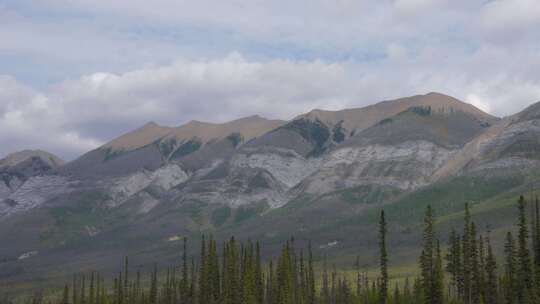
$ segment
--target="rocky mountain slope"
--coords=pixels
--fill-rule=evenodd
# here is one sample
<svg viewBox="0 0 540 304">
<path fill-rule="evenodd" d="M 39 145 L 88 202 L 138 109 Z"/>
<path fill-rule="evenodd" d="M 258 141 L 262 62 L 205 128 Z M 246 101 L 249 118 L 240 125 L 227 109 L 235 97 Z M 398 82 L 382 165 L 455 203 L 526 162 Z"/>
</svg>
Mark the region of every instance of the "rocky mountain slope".
<svg viewBox="0 0 540 304">
<path fill-rule="evenodd" d="M 226 237 L 231 234 L 277 244 L 291 235 L 304 239 L 314 239 L 322 251 L 328 243 L 338 244 L 335 250 L 347 253 L 360 243 L 368 245 L 375 240 L 373 214 L 383 203 L 400 226 L 393 233 L 403 240 L 391 246 L 412 246 L 417 235 L 413 231 L 426 203 L 441 202 L 436 206 L 443 216 L 457 212 L 465 200 L 473 200 L 488 210 L 506 208 L 510 195 L 538 185 L 540 122 L 540 105 L 536 104 L 511 117 L 498 119 L 454 98 L 437 92 L 389 101 L 385 101 L 363 108 L 334 111 L 315 110 L 288 121 L 270 120 L 255 116 L 220 124 L 192 122 L 179 127 L 165 127 L 150 123 L 64 165 L 54 157 L 22 157 L 0 162 L 0 173 L 18 178 L 4 178 L 4 188 L 0 185 L 0 242 L 13 242 L 14 246 L 0 249 L 0 275 L 16 283 L 38 273 L 45 276 L 56 269 L 43 266 L 44 261 L 53 266 L 61 259 L 73 260 L 72 269 L 82 266 L 76 257 L 105 269 L 124 254 L 134 255 L 143 265 L 149 258 L 166 257 L 175 252 L 177 237 L 187 235 L 196 238 L 203 232 L 213 233 L 218 237 Z M 18 259 L 27 252 L 33 252 L 30 258 Z M 489 205 L 490 199 L 505 203 Z M 151 256 L 144 248 L 153 248 Z"/>
<path fill-rule="evenodd" d="M 54 155 L 44 151 L 36 150 L 25 150 L 19 152 L 13 153 L 0 160 L 0 217 L 18 211 L 22 211 L 34 207 L 41 202 L 45 201 L 47 197 L 52 197 L 56 193 L 58 188 L 62 188 L 60 181 L 63 178 L 55 176 L 59 168 L 64 165 L 64 161 Z"/>
</svg>

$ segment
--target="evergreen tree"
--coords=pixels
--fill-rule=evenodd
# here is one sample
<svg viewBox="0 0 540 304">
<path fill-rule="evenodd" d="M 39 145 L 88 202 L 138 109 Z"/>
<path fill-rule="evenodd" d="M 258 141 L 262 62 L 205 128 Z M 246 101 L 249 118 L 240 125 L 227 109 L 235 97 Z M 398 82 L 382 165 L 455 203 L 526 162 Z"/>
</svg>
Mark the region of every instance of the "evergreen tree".
<svg viewBox="0 0 540 304">
<path fill-rule="evenodd" d="M 249 241 L 245 243 L 237 242 L 232 238 L 223 244 L 221 260 L 218 255 L 216 242 L 211 236 L 201 241 L 201 255 L 196 257 L 201 265 L 196 265 L 195 257 L 191 257 L 191 267 L 187 262 L 187 242 L 184 238 L 184 250 L 180 267 L 166 267 L 162 277 L 158 275 L 157 263 L 150 273 L 149 280 L 142 279 L 138 270 L 134 279 L 130 279 L 128 259 L 124 258 L 123 269 L 112 279 L 109 291 L 103 277 L 95 271 L 74 276 L 71 285 L 53 293 L 57 298 L 51 298 L 49 304 L 222 304 L 380 304 L 415 304 L 419 303 L 440 304 L 463 304 L 467 302 L 477 304 L 506 304 L 537 303 L 537 285 L 538 215 L 538 205 L 534 206 L 534 217 L 531 221 L 531 226 L 527 226 L 524 200 L 522 196 L 518 203 L 518 238 L 514 239 L 511 232 L 507 234 L 504 249 L 504 270 L 499 278 L 497 272 L 497 261 L 489 237 L 477 236 L 476 228 L 466 205 L 464 233 L 461 237 L 454 231 L 450 232 L 445 269 L 451 275 L 447 283 L 444 279 L 442 250 L 434 229 L 434 216 L 430 205 L 426 210 L 423 230 L 422 253 L 420 257 L 420 277 L 415 279 L 411 287 L 408 277 L 402 286 L 397 284 L 389 293 L 386 239 L 387 229 L 385 214 L 381 212 L 379 224 L 380 276 L 375 280 L 369 280 L 366 273 L 360 271 L 360 259 L 356 260 L 356 293 L 352 293 L 347 276 L 337 272 L 335 266 L 329 275 L 326 256 L 323 263 L 322 277 L 317 278 L 314 272 L 313 255 L 310 242 L 308 254 L 301 247 L 297 250 L 293 239 L 285 243 L 276 262 L 269 260 L 268 267 L 263 266 L 260 244 Z M 40 291 L 27 303 L 43 303 L 44 296 Z M 466 275 L 468 276 L 468 293 L 463 292 Z M 316 281 L 321 282 L 320 289 L 316 289 Z M 532 231 L 532 243 L 527 239 Z M 450 297 L 445 299 L 446 288 Z M 534 260 L 529 252 L 532 247 Z M 146 287 L 140 282 L 149 282 Z"/>
<path fill-rule="evenodd" d="M 462 292 L 463 302 L 466 304 L 476 304 L 472 302 L 472 281 L 471 274 L 473 270 L 472 267 L 472 262 L 471 258 L 474 254 L 471 249 L 471 243 L 475 240 L 471 238 L 471 218 L 469 206 L 467 202 L 465 205 L 465 220 L 463 232 L 462 243 L 462 263 L 461 276 Z"/>
<path fill-rule="evenodd" d="M 470 289 L 470 298 L 472 303 L 480 303 L 481 298 L 480 277 L 480 271 L 481 273 L 479 258 L 479 250 L 477 240 L 476 226 L 474 222 L 471 225 L 469 241 L 470 247 L 471 284 Z"/>
<path fill-rule="evenodd" d="M 86 304 L 86 284 L 85 275 L 82 275 L 81 291 L 80 296 L 80 303 L 82 304 Z"/>
<path fill-rule="evenodd" d="M 187 255 L 187 237 L 184 237 L 183 240 L 182 262 L 182 271 L 181 269 L 182 274 L 180 286 L 180 298 L 183 302 L 184 303 L 188 303 L 188 289 L 189 291 L 188 284 L 188 276 Z"/>
<path fill-rule="evenodd" d="M 435 304 L 442 304 L 444 300 L 444 273 L 443 269 L 442 256 L 439 242 L 437 239 L 436 244 L 436 254 L 434 263 L 433 276 L 432 294 L 433 298 L 432 303 Z"/>
<path fill-rule="evenodd" d="M 61 304 L 68 304 L 69 302 L 69 288 L 67 284 L 64 287 L 63 294 L 61 302 Z"/>
<path fill-rule="evenodd" d="M 488 304 L 498 304 L 498 285 L 497 266 L 496 259 L 493 253 L 491 245 L 489 238 L 486 240 L 487 244 L 487 256 L 485 265 L 485 269 L 487 276 L 486 280 L 485 303 Z"/>
<path fill-rule="evenodd" d="M 321 299 L 322 303 L 327 304 L 331 303 L 330 302 L 330 295 L 329 286 L 328 275 L 327 262 L 327 258 L 326 256 L 324 257 L 323 270 L 322 280 Z"/>
<path fill-rule="evenodd" d="M 91 304 L 95 304 L 94 295 L 95 290 L 94 281 L 94 272 L 92 272 L 91 275 L 90 280 L 89 295 L 89 299 L 88 303 Z"/>
<path fill-rule="evenodd" d="M 518 267 L 516 257 L 517 256 L 515 247 L 516 247 L 513 237 L 511 232 L 508 232 L 506 237 L 505 250 L 505 273 L 503 281 L 504 281 L 505 303 L 508 304 L 512 304 L 516 303 L 517 287 L 517 278 L 516 271 Z"/>
<path fill-rule="evenodd" d="M 78 298 L 78 292 L 77 294 L 78 286 L 77 277 L 78 276 L 74 275 L 72 281 L 72 302 L 73 304 L 77 304 L 79 303 Z"/>
<path fill-rule="evenodd" d="M 518 219 L 518 240 L 517 257 L 518 261 L 517 276 L 517 298 L 519 304 L 526 304 L 531 302 L 532 290 L 532 281 L 531 262 L 528 244 L 528 229 L 525 212 L 526 204 L 524 197 L 520 196 L 518 203 L 518 208 L 519 212 Z"/>
<path fill-rule="evenodd" d="M 379 303 L 384 304 L 388 303 L 388 257 L 386 244 L 387 226 L 384 210 L 382 210 L 380 214 L 379 227 L 379 241 L 380 263 L 380 275 L 379 298 Z"/>
<path fill-rule="evenodd" d="M 485 303 L 486 299 L 485 288 L 486 290 L 486 274 L 485 270 L 486 270 L 485 250 L 484 239 L 482 235 L 481 234 L 478 240 L 478 248 L 479 270 L 479 291 L 481 300 Z"/>
<path fill-rule="evenodd" d="M 257 303 L 262 304 L 263 304 L 264 300 L 264 283 L 262 265 L 260 248 L 260 244 L 257 240 L 256 244 L 255 261 L 255 268 L 254 270 L 256 291 Z"/>
<path fill-rule="evenodd" d="M 149 300 L 150 304 L 154 304 L 157 303 L 158 297 L 158 278 L 157 265 L 154 265 L 154 269 L 152 273 L 151 280 L 151 285 L 149 295 Z"/>
<path fill-rule="evenodd" d="M 461 294 L 459 289 L 461 285 L 460 283 L 461 267 L 461 239 L 454 229 L 452 229 L 450 235 L 448 245 L 448 251 L 446 257 L 446 270 L 450 275 L 450 287 L 449 285 L 450 294 L 453 298 L 457 298 Z"/>
<path fill-rule="evenodd" d="M 431 206 L 428 204 L 424 219 L 423 242 L 423 249 L 420 258 L 421 279 L 424 295 L 423 303 L 428 304 L 434 304 L 436 300 L 436 297 L 434 289 L 435 281 L 434 275 L 435 269 L 435 241 L 433 215 Z"/>
<path fill-rule="evenodd" d="M 540 204 L 537 196 L 535 201 L 534 232 L 534 248 L 533 246 L 534 252 L 534 278 L 536 293 L 536 298 L 540 300 Z"/>
<path fill-rule="evenodd" d="M 128 258 L 126 255 L 124 262 L 124 275 L 123 290 L 123 294 L 124 298 L 122 300 L 123 303 L 128 303 L 129 299 L 128 298 L 129 291 L 128 290 L 128 284 L 129 280 L 128 275 L 129 264 L 128 262 Z"/>
<path fill-rule="evenodd" d="M 309 252 L 308 269 L 308 274 L 307 272 L 308 278 L 308 296 L 307 303 L 310 304 L 315 304 L 316 300 L 315 287 L 315 278 L 313 260 L 312 246 L 310 241 L 308 247 Z"/>
<path fill-rule="evenodd" d="M 208 261 L 209 260 L 207 255 L 205 235 L 203 235 L 201 242 L 200 260 L 199 269 L 199 285 L 198 283 L 199 290 L 198 299 L 200 304 L 205 304 L 210 303 L 209 284 Z"/>
</svg>

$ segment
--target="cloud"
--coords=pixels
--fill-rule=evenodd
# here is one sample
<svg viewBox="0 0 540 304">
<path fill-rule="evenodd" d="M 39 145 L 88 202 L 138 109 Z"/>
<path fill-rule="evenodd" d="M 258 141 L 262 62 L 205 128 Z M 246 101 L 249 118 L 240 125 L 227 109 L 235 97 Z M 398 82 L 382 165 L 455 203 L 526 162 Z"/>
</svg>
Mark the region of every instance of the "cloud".
<svg viewBox="0 0 540 304">
<path fill-rule="evenodd" d="M 7 76 L 0 76 L 0 154 L 4 155 L 22 149 L 44 149 L 71 156 L 84 150 L 94 148 L 100 141 L 89 138 L 82 138 L 72 131 L 63 129 L 62 123 L 69 119 L 63 109 L 53 102 L 47 96 L 17 82 L 14 78 Z"/>
<path fill-rule="evenodd" d="M 193 61 L 181 59 L 169 65 L 136 70 L 120 74 L 106 73 L 94 73 L 53 85 L 44 92 L 37 92 L 7 76 L 0 78 L 0 103 L 3 107 L 0 123 L 2 127 L 0 145 L 3 154 L 22 148 L 39 147 L 50 150 L 71 158 L 101 144 L 150 120 L 155 120 L 163 124 L 176 125 L 195 119 L 206 121 L 221 122 L 257 113 L 269 117 L 289 118 L 312 107 L 341 108 L 349 102 L 355 89 L 349 76 L 342 65 L 320 61 L 305 61 L 273 60 L 266 62 L 248 61 L 238 54 L 234 53 L 219 60 L 203 60 Z"/>
<path fill-rule="evenodd" d="M 447 4 L 447 0 L 394 0 L 394 6 L 400 15 L 401 14 L 411 16 L 417 16 L 417 15 L 427 11 L 431 11 L 435 8 L 440 8 Z"/>
<path fill-rule="evenodd" d="M 494 30 L 511 31 L 532 29 L 530 27 L 540 24 L 540 2 L 533 0 L 495 0 L 486 4 L 481 15 L 483 24 L 486 28 Z"/>
<path fill-rule="evenodd" d="M 8 76 L 0 77 L 0 144 L 3 154 L 23 148 L 43 148 L 71 158 L 152 120 L 172 126 L 194 119 L 215 122 L 222 122 L 249 115 L 258 114 L 271 118 L 289 119 L 312 108 L 335 109 L 364 106 L 380 100 L 434 91 L 448 93 L 496 114 L 519 110 L 540 95 L 540 82 L 527 82 L 501 74 L 475 79 L 476 75 L 467 75 L 450 63 L 434 73 L 431 66 L 441 60 L 432 55 L 438 50 L 404 61 L 399 61 L 402 55 L 400 48 L 395 45 L 388 50 L 394 53 L 389 60 L 376 64 L 357 64 L 349 62 L 301 61 L 278 59 L 263 61 L 249 60 L 236 52 L 220 59 L 202 59 L 198 60 L 180 59 L 168 65 L 139 69 L 119 74 L 99 72 L 60 82 L 40 92 L 22 84 Z M 401 63 L 396 70 L 396 59 Z"/>
<path fill-rule="evenodd" d="M 471 103 L 496 115 L 509 115 L 540 99 L 540 46 L 536 29 L 539 19 L 539 2 L 535 0 L 456 1 L 438 0 L 365 0 L 233 1 L 121 0 L 115 1 L 21 0 L 0 4 L 0 70 L 7 76 L 0 76 L 0 155 L 23 148 L 42 148 L 72 158 L 150 120 L 167 125 L 177 125 L 189 120 L 224 121 L 253 114 L 286 119 L 314 108 L 334 109 L 363 106 L 377 101 L 439 90 Z"/>
</svg>

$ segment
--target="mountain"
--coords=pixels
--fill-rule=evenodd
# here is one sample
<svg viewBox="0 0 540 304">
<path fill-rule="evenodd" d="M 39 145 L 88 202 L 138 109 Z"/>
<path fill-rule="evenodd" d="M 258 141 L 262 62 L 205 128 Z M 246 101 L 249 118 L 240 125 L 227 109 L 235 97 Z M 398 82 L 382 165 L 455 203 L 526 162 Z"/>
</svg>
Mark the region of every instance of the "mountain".
<svg viewBox="0 0 540 304">
<path fill-rule="evenodd" d="M 431 107 L 434 112 L 446 113 L 455 112 L 462 112 L 467 113 L 479 120 L 489 122 L 496 118 L 471 105 L 463 102 L 450 96 L 434 92 L 427 94 L 385 101 L 369 106 L 361 108 L 334 111 L 314 110 L 308 113 L 300 115 L 296 119 L 318 120 L 328 125 L 335 125 L 340 124 L 346 130 L 353 133 L 361 131 L 372 126 L 386 118 L 396 115 L 413 107 Z"/>
<path fill-rule="evenodd" d="M 395 191 L 410 191 L 426 185 L 432 182 L 434 173 L 468 142 L 481 133 L 490 125 L 492 118 L 484 120 L 473 113 L 433 108 L 429 106 L 415 106 L 396 115 L 382 120 L 373 126 L 359 132 L 342 143 L 326 156 L 320 170 L 303 181 L 301 191 L 311 193 L 322 193 L 357 186 L 380 186 L 391 188 Z"/>
<path fill-rule="evenodd" d="M 41 150 L 26 150 L 13 153 L 0 160 L 0 169 L 4 171 L 17 171 L 28 177 L 34 175 L 46 173 L 57 169 L 63 165 L 64 161 L 52 154 Z"/>
<path fill-rule="evenodd" d="M 505 172 L 518 170 L 527 171 L 536 167 L 540 164 L 538 158 L 540 155 L 540 103 L 535 103 L 519 113 L 505 118 L 496 123 L 471 141 L 462 149 L 451 158 L 437 173 L 438 177 L 442 177 L 460 174 L 479 174 L 483 173 L 496 174 L 505 174 Z"/>
<path fill-rule="evenodd" d="M 63 169 L 64 173 L 85 177 L 122 176 L 142 169 L 155 170 L 167 162 L 181 159 L 187 155 L 223 140 L 229 138 L 235 142 L 244 142 L 261 135 L 284 123 L 279 120 L 269 120 L 256 115 L 221 124 L 217 124 L 192 121 L 184 125 L 175 128 L 169 127 L 163 127 L 151 122 L 136 130 L 119 137 L 67 164 Z"/>
<path fill-rule="evenodd" d="M 38 203 L 35 201 L 44 201 L 44 197 L 48 197 L 55 194 L 57 188 L 60 187 L 59 180 L 54 176 L 65 162 L 53 154 L 39 150 L 25 150 L 19 152 L 13 153 L 0 160 L 0 217 L 8 215 L 15 212 L 35 207 Z M 46 181 L 55 181 L 50 183 Z"/>
<path fill-rule="evenodd" d="M 65 162 L 53 154 L 39 150 L 25 150 L 23 151 L 13 153 L 0 160 L 0 174 L 1 178 L 0 183 L 0 199 L 13 192 L 26 181 L 31 178 L 36 176 L 54 174 Z"/>
<path fill-rule="evenodd" d="M 254 116 L 219 124 L 193 121 L 178 127 L 166 127 L 151 123 L 119 137 L 71 162 L 27 178 L 15 195 L 0 208 L 0 242 L 13 244 L 0 248 L 0 277 L 16 285 L 36 277 L 42 279 L 55 275 L 62 275 L 90 267 L 111 271 L 121 257 L 127 254 L 139 265 L 149 265 L 155 260 L 173 261 L 179 249 L 177 241 L 182 235 L 197 240 L 204 233 L 212 233 L 219 239 L 231 237 L 258 239 L 271 245 L 265 255 L 272 254 L 273 246 L 294 235 L 298 241 L 313 240 L 317 253 L 343 257 L 338 262 L 344 265 L 363 247 L 368 261 L 376 242 L 376 214 L 383 205 L 392 223 L 389 238 L 391 247 L 400 249 L 399 263 L 415 262 L 418 227 L 426 204 L 432 204 L 438 215 L 438 228 L 444 231 L 458 224 L 464 201 L 471 201 L 481 231 L 489 224 L 494 231 L 510 226 L 514 196 L 538 188 L 540 102 L 512 116 L 500 119 L 456 99 L 439 93 L 421 95 L 382 102 L 362 108 L 333 111 L 314 110 L 287 121 L 271 120 Z"/>
</svg>

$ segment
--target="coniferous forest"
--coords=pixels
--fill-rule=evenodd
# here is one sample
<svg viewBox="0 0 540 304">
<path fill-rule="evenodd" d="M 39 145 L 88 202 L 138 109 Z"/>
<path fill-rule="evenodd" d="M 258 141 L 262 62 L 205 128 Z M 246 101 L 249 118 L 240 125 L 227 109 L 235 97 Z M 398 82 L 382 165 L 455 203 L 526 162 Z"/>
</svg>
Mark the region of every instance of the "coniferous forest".
<svg viewBox="0 0 540 304">
<path fill-rule="evenodd" d="M 497 257 L 488 234 L 480 235 L 467 203 L 465 205 L 464 225 L 460 231 L 452 230 L 446 239 L 437 234 L 434 210 L 429 205 L 425 212 L 422 236 L 421 253 L 418 259 L 418 276 L 409 278 L 398 284 L 392 282 L 391 270 L 392 256 L 387 247 L 387 224 L 384 211 L 380 211 L 379 226 L 379 274 L 375 277 L 370 277 L 358 269 L 354 277 L 339 275 L 333 266 L 331 270 L 326 262 L 315 264 L 311 244 L 305 248 L 296 248 L 294 238 L 283 244 L 280 255 L 276 259 L 262 262 L 259 242 L 238 242 L 234 237 L 220 245 L 212 237 L 202 238 L 199 257 L 188 257 L 187 252 L 188 240 L 184 237 L 181 264 L 167 269 L 154 269 L 149 275 L 130 271 L 129 260 L 125 258 L 123 269 L 116 278 L 106 278 L 96 272 L 74 275 L 72 280 L 53 296 L 37 293 L 27 299 L 28 303 L 89 304 L 298 304 L 414 304 L 418 303 L 433 304 L 453 303 L 458 304 L 526 304 L 540 303 L 540 202 L 527 202 L 522 195 L 517 203 L 516 231 L 506 233 L 503 255 Z M 527 216 L 528 204 L 534 209 L 532 216 Z"/>
</svg>

